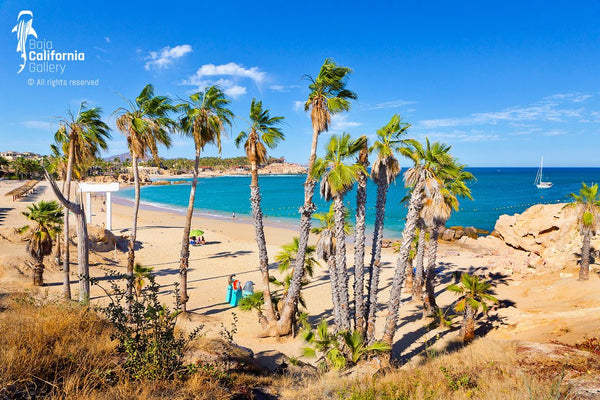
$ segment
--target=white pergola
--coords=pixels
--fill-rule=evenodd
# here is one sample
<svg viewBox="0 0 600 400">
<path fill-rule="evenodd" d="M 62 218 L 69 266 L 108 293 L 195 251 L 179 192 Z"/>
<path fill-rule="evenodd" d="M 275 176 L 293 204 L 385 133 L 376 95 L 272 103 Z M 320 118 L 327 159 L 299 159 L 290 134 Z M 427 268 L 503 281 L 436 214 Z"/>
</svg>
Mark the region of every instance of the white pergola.
<svg viewBox="0 0 600 400">
<path fill-rule="evenodd" d="M 79 183 L 79 191 L 86 194 L 86 222 L 91 224 L 92 218 L 91 193 L 99 193 L 104 192 L 106 196 L 106 229 L 112 230 L 112 216 L 111 197 L 111 193 L 119 190 L 119 183 L 100 184 L 84 183 Z"/>
</svg>

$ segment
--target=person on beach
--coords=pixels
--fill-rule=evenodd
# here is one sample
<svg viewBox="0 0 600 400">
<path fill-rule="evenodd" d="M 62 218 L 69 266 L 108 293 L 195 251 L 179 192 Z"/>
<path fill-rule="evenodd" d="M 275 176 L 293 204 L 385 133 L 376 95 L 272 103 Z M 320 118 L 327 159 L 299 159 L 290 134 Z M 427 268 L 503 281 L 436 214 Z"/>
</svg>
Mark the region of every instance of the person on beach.
<svg viewBox="0 0 600 400">
<path fill-rule="evenodd" d="M 205 238 L 204 240 L 204 236 L 201 236 L 200 244 L 203 245 L 207 244 L 206 243 Z"/>
<path fill-rule="evenodd" d="M 234 211 L 232 214 L 232 219 L 235 219 L 236 216 Z"/>
<path fill-rule="evenodd" d="M 236 307 L 238 304 L 242 296 L 242 291 L 241 284 L 239 280 L 235 279 L 235 274 L 229 276 L 228 281 L 227 293 L 226 300 L 232 307 Z"/>
</svg>

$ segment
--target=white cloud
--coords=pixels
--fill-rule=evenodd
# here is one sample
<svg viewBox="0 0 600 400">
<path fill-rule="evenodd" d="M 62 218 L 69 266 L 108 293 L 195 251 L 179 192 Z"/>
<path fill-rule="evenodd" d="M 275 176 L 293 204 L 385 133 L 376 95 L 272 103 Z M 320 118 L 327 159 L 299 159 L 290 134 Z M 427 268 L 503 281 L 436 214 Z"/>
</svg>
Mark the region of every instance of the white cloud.
<svg viewBox="0 0 600 400">
<path fill-rule="evenodd" d="M 110 43 L 111 41 L 110 37 L 104 37 L 104 39 L 106 43 Z"/>
<path fill-rule="evenodd" d="M 303 101 L 294 101 L 293 106 L 295 111 L 298 112 L 302 111 L 304 110 L 304 106 L 305 102 Z"/>
<path fill-rule="evenodd" d="M 200 90 L 204 90 L 207 86 L 217 85 L 229 96 L 233 98 L 237 98 L 247 93 L 247 88 L 239 82 L 245 79 L 251 79 L 257 84 L 262 82 L 266 77 L 266 73 L 260 70 L 258 67 L 246 68 L 238 64 L 231 62 L 231 63 L 219 65 L 209 64 L 202 65 L 195 74 L 180 82 L 180 85 L 186 85 L 195 86 Z M 210 79 L 214 77 L 221 77 L 218 79 Z"/>
<path fill-rule="evenodd" d="M 175 60 L 182 57 L 188 53 L 192 52 L 192 47 L 187 44 L 182 45 L 178 45 L 172 48 L 168 46 L 163 48 L 158 51 L 151 51 L 145 59 L 148 60 L 145 64 L 144 68 L 147 70 L 154 69 L 161 69 L 169 67 L 173 62 Z"/>
<path fill-rule="evenodd" d="M 362 125 L 362 123 L 351 121 L 348 120 L 348 115 L 342 114 L 336 114 L 331 117 L 330 133 L 339 133 L 351 128 L 357 127 Z"/>
<path fill-rule="evenodd" d="M 234 62 L 220 65 L 206 64 L 200 67 L 193 76 L 189 77 L 185 82 L 190 82 L 186 84 L 196 85 L 196 81 L 202 80 L 206 77 L 213 76 L 227 76 L 239 78 L 248 78 L 253 80 L 257 83 L 262 82 L 267 75 L 256 67 L 246 68 Z"/>
<path fill-rule="evenodd" d="M 383 102 L 376 104 L 368 108 L 373 110 L 377 109 L 381 109 L 398 108 L 408 105 L 414 104 L 417 102 L 415 101 L 411 101 L 399 99 L 395 100 Z"/>
<path fill-rule="evenodd" d="M 51 122 L 47 121 L 30 120 L 28 121 L 24 121 L 22 124 L 24 127 L 32 129 L 48 130 L 52 128 L 52 126 Z"/>
</svg>

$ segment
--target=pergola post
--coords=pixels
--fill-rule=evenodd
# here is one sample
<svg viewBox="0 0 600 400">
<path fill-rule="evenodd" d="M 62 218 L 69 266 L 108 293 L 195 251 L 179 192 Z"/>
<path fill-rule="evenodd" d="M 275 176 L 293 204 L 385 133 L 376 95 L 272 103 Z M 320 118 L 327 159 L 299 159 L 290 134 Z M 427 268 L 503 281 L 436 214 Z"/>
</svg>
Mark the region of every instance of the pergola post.
<svg viewBox="0 0 600 400">
<path fill-rule="evenodd" d="M 81 183 L 79 186 L 79 191 L 86 194 L 86 221 L 88 224 L 92 222 L 92 214 L 91 210 L 92 206 L 91 199 L 91 193 L 105 193 L 106 197 L 106 224 L 105 228 L 112 231 L 112 214 L 111 193 L 119 190 L 119 183 L 101 184 Z"/>
<path fill-rule="evenodd" d="M 91 225 L 92 217 L 91 196 L 91 194 L 90 192 L 86 192 L 86 203 L 87 207 L 86 218 L 86 222 Z"/>
<path fill-rule="evenodd" d="M 106 229 L 111 230 L 112 230 L 112 213 L 111 196 L 111 192 L 106 192 Z"/>
</svg>

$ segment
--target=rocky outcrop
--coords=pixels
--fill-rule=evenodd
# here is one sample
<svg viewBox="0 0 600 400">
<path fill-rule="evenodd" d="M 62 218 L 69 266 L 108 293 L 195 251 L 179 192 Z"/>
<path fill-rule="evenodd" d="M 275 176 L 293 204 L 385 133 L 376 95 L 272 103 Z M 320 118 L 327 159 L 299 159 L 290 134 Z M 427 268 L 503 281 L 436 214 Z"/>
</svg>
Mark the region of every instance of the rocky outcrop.
<svg viewBox="0 0 600 400">
<path fill-rule="evenodd" d="M 493 255 L 507 255 L 500 263 L 505 270 L 515 272 L 557 271 L 567 268 L 576 268 L 581 249 L 582 239 L 578 231 L 576 215 L 564 208 L 564 204 L 539 204 L 531 207 L 521 214 L 507 215 L 500 216 L 496 223 L 494 231 L 488 236 L 477 240 L 476 245 L 488 250 Z M 600 249 L 600 238 L 596 237 L 592 240 L 592 249 Z M 518 251 L 506 251 L 510 249 Z"/>
<path fill-rule="evenodd" d="M 88 237 L 91 249 L 98 252 L 105 252 L 113 250 L 116 244 L 118 239 L 111 231 L 107 230 L 102 226 L 94 225 L 87 225 L 88 233 Z"/>
<path fill-rule="evenodd" d="M 472 239 L 476 239 L 482 235 L 486 235 L 490 232 L 472 227 L 453 226 L 448 228 L 442 226 L 439 231 L 439 239 L 446 241 L 451 241 L 458 240 L 464 237 L 468 237 Z"/>
<path fill-rule="evenodd" d="M 111 183 L 118 182 L 118 180 L 116 176 L 110 175 L 101 175 L 97 176 L 89 176 L 84 179 L 84 182 L 93 183 Z"/>
<path fill-rule="evenodd" d="M 254 359 L 254 354 L 252 350 L 224 340 L 215 338 L 201 338 L 196 341 L 191 349 L 186 353 L 185 360 L 187 362 L 203 365 L 208 364 L 225 371 L 247 371 L 250 369 L 258 369 Z"/>
<path fill-rule="evenodd" d="M 118 178 L 118 182 L 120 183 L 129 184 L 133 184 L 134 182 L 134 178 L 132 174 L 126 173 L 122 173 L 124 174 L 119 174 Z M 139 178 L 141 183 L 144 184 L 151 183 L 151 180 L 148 175 L 141 172 L 140 171 Z"/>
</svg>

